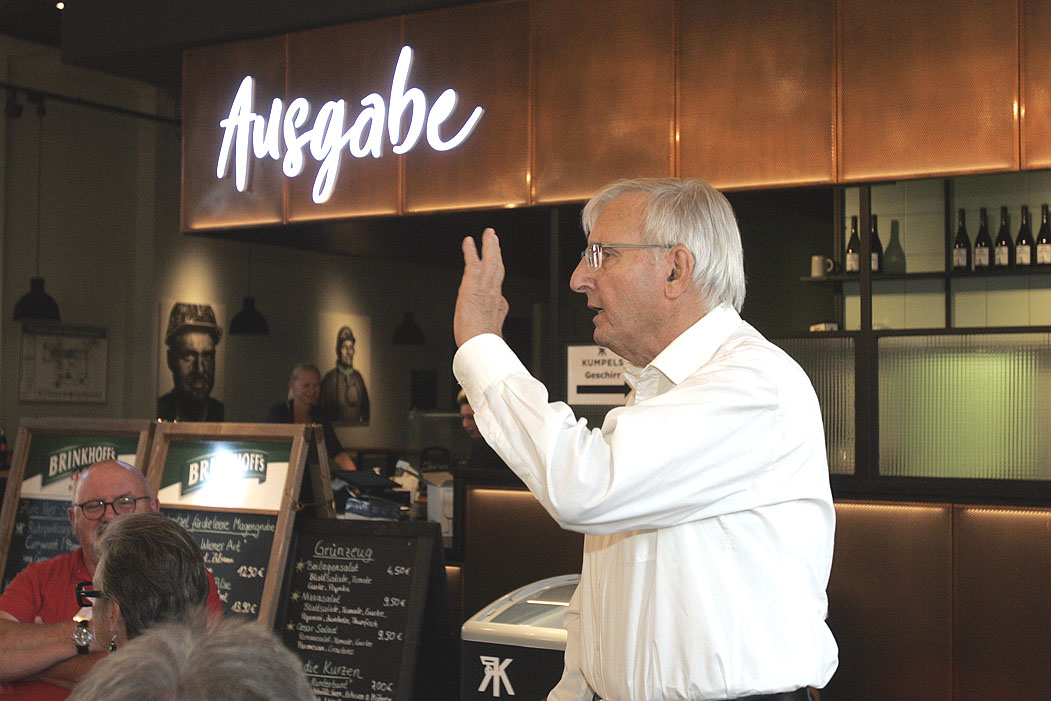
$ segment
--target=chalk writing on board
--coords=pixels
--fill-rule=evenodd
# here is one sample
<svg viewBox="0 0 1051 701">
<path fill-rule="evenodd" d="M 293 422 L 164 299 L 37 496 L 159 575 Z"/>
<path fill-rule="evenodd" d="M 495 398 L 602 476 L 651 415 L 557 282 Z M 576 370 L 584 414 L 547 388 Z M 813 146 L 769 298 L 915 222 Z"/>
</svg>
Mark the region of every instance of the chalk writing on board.
<svg viewBox="0 0 1051 701">
<path fill-rule="evenodd" d="M 30 564 L 75 550 L 79 546 L 73 535 L 67 512 L 68 501 L 45 499 L 30 499 L 24 498 L 19 501 L 5 566 L 3 588 L 7 586 L 17 573 Z"/>
<path fill-rule="evenodd" d="M 182 526 L 189 532 L 201 548 L 206 566 L 212 573 L 225 613 L 253 617 L 259 614 L 266 574 L 277 525 L 277 515 L 241 513 L 237 514 L 219 512 L 165 508 L 163 512 Z"/>
<path fill-rule="evenodd" d="M 286 618 L 281 633 L 286 643 L 300 655 L 318 699 L 350 699 L 370 701 L 387 701 L 405 696 L 410 690 L 399 688 L 403 650 L 409 638 L 409 605 L 414 587 L 413 576 L 420 541 L 403 537 L 381 537 L 360 535 L 327 537 L 319 534 L 301 534 L 295 545 L 291 560 L 291 571 Z"/>
</svg>

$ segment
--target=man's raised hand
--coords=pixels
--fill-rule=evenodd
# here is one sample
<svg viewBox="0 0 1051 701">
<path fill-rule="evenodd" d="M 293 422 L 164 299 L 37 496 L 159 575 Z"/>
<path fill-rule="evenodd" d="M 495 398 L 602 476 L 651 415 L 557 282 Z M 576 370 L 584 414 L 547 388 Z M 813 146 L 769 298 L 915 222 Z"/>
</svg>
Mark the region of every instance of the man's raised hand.
<svg viewBox="0 0 1051 701">
<path fill-rule="evenodd" d="M 498 239 L 493 228 L 485 228 L 482 237 L 482 249 L 480 257 L 473 237 L 467 236 L 461 244 L 464 256 L 464 272 L 459 289 L 454 316 L 454 338 L 458 347 L 474 336 L 486 333 L 501 335 L 502 327 L 510 306 L 502 294 L 502 284 L 504 276 L 504 268 Z"/>
</svg>

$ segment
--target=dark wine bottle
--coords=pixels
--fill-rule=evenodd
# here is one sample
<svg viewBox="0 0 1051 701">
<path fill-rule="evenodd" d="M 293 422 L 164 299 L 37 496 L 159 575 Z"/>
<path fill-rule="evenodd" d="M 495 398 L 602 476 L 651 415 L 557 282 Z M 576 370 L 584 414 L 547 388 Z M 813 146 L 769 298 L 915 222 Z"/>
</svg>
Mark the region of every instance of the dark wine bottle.
<svg viewBox="0 0 1051 701">
<path fill-rule="evenodd" d="M 1015 264 L 1019 266 L 1028 266 L 1033 264 L 1033 242 L 1029 220 L 1029 214 L 1027 205 L 1022 205 L 1021 210 L 1021 222 L 1015 245 Z"/>
<path fill-rule="evenodd" d="M 851 216 L 851 225 L 850 236 L 846 247 L 844 265 L 844 271 L 847 273 L 860 273 L 860 243 L 857 226 L 858 220 L 858 216 Z"/>
<path fill-rule="evenodd" d="M 994 266 L 1000 268 L 1014 266 L 1014 246 L 1009 227 L 1009 219 L 1006 205 L 1001 207 L 1001 222 L 999 231 L 994 246 Z"/>
<path fill-rule="evenodd" d="M 971 244 L 967 233 L 965 221 L 965 209 L 960 208 L 958 214 L 958 227 L 955 239 L 953 244 L 952 265 L 953 269 L 967 271 L 971 269 Z"/>
<path fill-rule="evenodd" d="M 887 273 L 902 274 L 906 273 L 906 261 L 905 254 L 900 242 L 899 233 L 899 221 L 896 219 L 891 219 L 891 235 L 883 257 L 883 272 Z"/>
<path fill-rule="evenodd" d="M 871 216 L 870 240 L 871 260 L 871 271 L 877 273 L 882 272 L 884 253 L 882 244 L 879 238 L 878 232 L 877 215 L 873 214 Z"/>
<path fill-rule="evenodd" d="M 1051 265 L 1051 229 L 1048 222 L 1048 204 L 1043 204 L 1041 216 L 1042 220 L 1041 225 L 1036 242 L 1036 265 Z"/>
<path fill-rule="evenodd" d="M 979 230 L 974 242 L 973 262 L 975 270 L 986 269 L 990 267 L 992 263 L 992 253 L 993 243 L 988 231 L 986 208 L 980 208 Z"/>
</svg>

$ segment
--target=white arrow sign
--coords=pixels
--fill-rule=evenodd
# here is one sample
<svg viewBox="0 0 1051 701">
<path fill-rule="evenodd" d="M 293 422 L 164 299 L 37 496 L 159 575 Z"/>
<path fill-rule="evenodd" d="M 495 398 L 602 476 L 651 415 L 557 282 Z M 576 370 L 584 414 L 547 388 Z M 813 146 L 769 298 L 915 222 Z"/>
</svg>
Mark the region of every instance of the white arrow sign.
<svg viewBox="0 0 1051 701">
<path fill-rule="evenodd" d="M 569 345 L 567 349 L 567 403 L 571 405 L 597 405 L 620 406 L 625 404 L 630 388 L 624 380 L 623 368 L 625 361 L 619 356 L 605 348 L 595 345 Z"/>
</svg>

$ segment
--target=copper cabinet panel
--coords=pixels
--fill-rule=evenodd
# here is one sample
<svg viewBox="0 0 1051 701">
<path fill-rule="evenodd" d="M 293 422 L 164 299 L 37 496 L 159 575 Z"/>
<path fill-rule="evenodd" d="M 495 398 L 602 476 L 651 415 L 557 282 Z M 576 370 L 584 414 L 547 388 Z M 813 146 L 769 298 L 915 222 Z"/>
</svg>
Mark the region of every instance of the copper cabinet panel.
<svg viewBox="0 0 1051 701">
<path fill-rule="evenodd" d="M 679 172 L 684 177 L 701 177 L 720 187 L 829 183 L 834 181 L 833 129 L 835 118 L 835 0 L 783 0 L 774 4 L 763 0 L 720 0 L 713 2 L 685 0 L 681 3 L 679 91 Z"/>
<path fill-rule="evenodd" d="M 1051 685 L 1051 604 L 1051 511 L 1044 509 L 1023 509 L 959 506 L 954 509 L 954 636 L 956 689 L 960 699 L 1011 699 L 1044 698 Z"/>
<path fill-rule="evenodd" d="M 462 575 L 464 615 L 469 617 L 502 596 L 519 587 L 544 578 L 579 572 L 582 564 L 583 534 L 562 529 L 532 494 L 527 489 L 476 486 L 467 484 L 464 502 L 464 564 Z"/>
<path fill-rule="evenodd" d="M 848 181 L 1014 169 L 1018 167 L 1018 124 L 1016 112 L 1018 64 L 1016 0 L 880 0 L 841 0 L 839 180 Z"/>
<path fill-rule="evenodd" d="M 362 110 L 361 100 L 371 93 L 377 93 L 386 103 L 389 99 L 393 77 L 402 44 L 400 19 L 393 18 L 289 34 L 287 105 L 294 98 L 304 97 L 310 102 L 311 111 L 303 130 L 309 128 L 322 105 L 331 100 L 346 100 L 344 129 L 348 129 Z M 397 213 L 399 202 L 399 156 L 393 154 L 389 143 L 384 140 L 381 157 L 354 157 L 344 148 L 340 159 L 337 180 L 329 199 L 321 204 L 313 201 L 312 192 L 321 164 L 307 154 L 304 159 L 303 171 L 296 177 L 288 180 L 288 221 L 299 221 Z M 409 83 L 415 79 L 414 71 L 410 71 Z"/>
<path fill-rule="evenodd" d="M 1045 0 L 1021 0 L 1020 26 L 1021 34 L 1021 128 L 1022 168 L 1051 168 L 1051 4 Z"/>
<path fill-rule="evenodd" d="M 418 58 L 413 69 L 414 82 L 433 100 L 449 87 L 457 92 L 459 103 L 447 123 L 445 138 L 451 138 L 478 105 L 486 110 L 467 140 L 453 150 L 440 152 L 422 145 L 405 155 L 405 211 L 412 212 L 528 204 L 528 5 L 527 1 L 468 7 L 406 18 L 405 41 L 416 50 Z"/>
<path fill-rule="evenodd" d="M 948 505 L 884 504 L 837 501 L 835 547 L 828 589 L 829 608 L 828 623 L 840 648 L 840 666 L 822 694 L 823 699 L 915 699 L 951 701 L 952 697 L 952 530 L 951 509 Z"/>
<path fill-rule="evenodd" d="M 641 176 L 668 176 L 673 174 L 674 83 L 674 0 L 655 0 L 643 3 L 632 0 L 531 0 L 532 19 L 535 133 L 534 138 L 535 168 L 532 185 L 536 204 L 585 199 L 601 186 L 618 178 Z"/>
<path fill-rule="evenodd" d="M 258 106 L 260 95 L 283 96 L 285 68 L 285 38 L 277 37 L 268 39 L 186 51 L 183 58 L 182 121 L 182 231 L 190 231 L 233 226 L 249 226 L 282 222 L 282 175 L 280 161 L 248 159 L 246 186 L 242 193 L 237 190 L 235 182 L 235 156 L 228 157 L 226 178 L 217 178 L 217 166 L 225 132 L 219 123 L 228 116 L 244 76 L 253 75 Z"/>
</svg>

